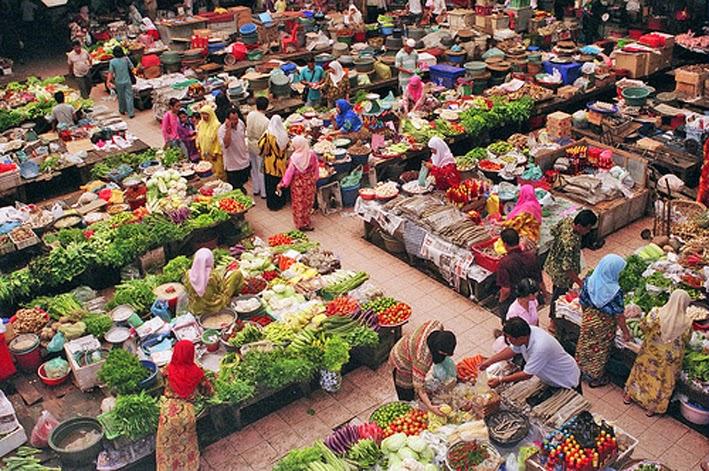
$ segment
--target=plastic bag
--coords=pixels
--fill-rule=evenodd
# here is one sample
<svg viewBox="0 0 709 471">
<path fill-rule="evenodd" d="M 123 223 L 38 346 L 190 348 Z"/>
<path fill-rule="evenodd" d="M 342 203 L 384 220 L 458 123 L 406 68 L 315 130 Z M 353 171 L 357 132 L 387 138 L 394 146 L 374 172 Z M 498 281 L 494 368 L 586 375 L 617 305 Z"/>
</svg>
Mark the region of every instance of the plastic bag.
<svg viewBox="0 0 709 471">
<path fill-rule="evenodd" d="M 43 410 L 40 417 L 32 430 L 30 441 L 31 445 L 38 448 L 45 448 L 48 444 L 48 439 L 52 431 L 60 423 L 50 412 Z"/>
<path fill-rule="evenodd" d="M 45 374 L 48 378 L 55 379 L 60 378 L 66 375 L 69 369 L 69 365 L 67 361 L 62 358 L 55 358 L 45 363 Z"/>
<path fill-rule="evenodd" d="M 62 351 L 64 346 L 65 340 L 65 335 L 61 332 L 57 332 L 50 341 L 47 346 L 47 350 L 53 353 Z"/>
<path fill-rule="evenodd" d="M 171 314 L 169 309 L 169 305 L 167 301 L 158 299 L 153 304 L 151 308 L 151 312 L 155 317 L 159 317 L 166 322 L 171 322 Z"/>
<path fill-rule="evenodd" d="M 514 453 L 510 453 L 507 457 L 505 464 L 505 471 L 518 471 L 519 467 L 517 458 Z"/>
</svg>

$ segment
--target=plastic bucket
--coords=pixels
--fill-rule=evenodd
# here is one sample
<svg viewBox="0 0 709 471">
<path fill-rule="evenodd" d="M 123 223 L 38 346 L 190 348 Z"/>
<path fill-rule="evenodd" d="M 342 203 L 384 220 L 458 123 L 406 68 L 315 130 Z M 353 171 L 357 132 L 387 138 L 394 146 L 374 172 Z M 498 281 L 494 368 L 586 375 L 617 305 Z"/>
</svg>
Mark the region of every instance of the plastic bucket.
<svg viewBox="0 0 709 471">
<path fill-rule="evenodd" d="M 9 348 L 16 360 L 18 366 L 22 371 L 34 373 L 42 363 L 41 354 L 39 347 L 39 337 L 34 334 L 20 334 L 9 343 Z"/>
<path fill-rule="evenodd" d="M 342 187 L 341 190 L 342 202 L 345 207 L 352 207 L 354 206 L 359 193 L 360 184 L 359 183 L 355 185 L 348 187 Z"/>
<path fill-rule="evenodd" d="M 339 160 L 336 160 L 331 163 L 331 165 L 337 174 L 344 174 L 350 171 L 352 167 L 352 163 L 350 159 L 347 158 Z"/>
</svg>

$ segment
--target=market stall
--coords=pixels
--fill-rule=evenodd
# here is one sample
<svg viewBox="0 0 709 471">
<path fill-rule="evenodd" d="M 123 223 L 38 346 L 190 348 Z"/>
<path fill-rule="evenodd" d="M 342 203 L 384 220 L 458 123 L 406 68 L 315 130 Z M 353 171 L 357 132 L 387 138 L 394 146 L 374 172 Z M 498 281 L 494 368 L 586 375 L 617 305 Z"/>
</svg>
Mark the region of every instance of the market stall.
<svg viewBox="0 0 709 471">
<path fill-rule="evenodd" d="M 598 415 L 589 413 L 590 403 L 574 391 L 566 390 L 548 392 L 538 380 L 533 379 L 491 391 L 486 385 L 487 375 L 461 377 L 461 365 L 475 363 L 477 357 L 469 357 L 458 363 L 458 379 L 445 388 L 446 392 L 438 393 L 433 400 L 441 408 L 442 416 L 421 410 L 416 403 L 396 402 L 382 405 L 371 414 L 368 421 L 356 419 L 335 429 L 332 434 L 311 446 L 290 451 L 273 468 L 281 471 L 326 466 L 333 469 L 367 469 L 375 465 L 404 470 L 428 469 L 475 470 L 498 470 L 503 464 L 506 469 L 561 470 L 584 469 L 638 469 L 629 463 L 638 440 Z"/>
<path fill-rule="evenodd" d="M 10 348 L 18 356 L 26 340 L 40 339 L 32 349 L 43 354 L 24 359 L 20 365 L 25 375 L 32 376 L 38 367 L 46 369 L 48 380 L 58 384 L 71 377 L 75 387 L 86 392 L 99 385 L 104 394 L 118 397 L 115 408 L 98 416 L 106 446 L 99 447 L 87 463 L 98 456 L 98 469 L 127 465 L 152 453 L 155 442 L 144 437 L 154 434 L 157 421 L 157 401 L 163 382 L 156 369 L 169 361 L 174 342 L 186 338 L 198 344 L 198 363 L 209 373 L 214 385 L 214 395 L 197 401 L 200 427 L 207 430 L 201 440 L 212 440 L 263 416 L 270 408 L 263 405 L 294 389 L 306 395 L 315 384 L 330 392 L 339 389 L 342 374 L 363 363 L 374 368 L 383 362 L 411 314 L 411 308 L 385 295 L 369 281 L 366 273 L 342 269 L 338 258 L 298 231 L 272 235 L 266 242 L 256 238 L 229 249 L 214 249 L 215 265 L 227 279 L 239 279 L 233 297 L 227 297 L 225 307 L 211 312 L 202 311 L 194 297 L 186 274 L 193 260 L 179 255 L 165 264 L 161 271 L 118 284 L 113 295 L 105 298 L 86 286 L 54 296 L 41 296 L 26 305 L 34 307 L 18 310 L 9 326 Z M 212 198 L 223 207 L 229 193 Z M 21 422 L 28 420 L 28 410 L 17 411 Z M 98 222 L 92 238 L 102 237 Z"/>
</svg>

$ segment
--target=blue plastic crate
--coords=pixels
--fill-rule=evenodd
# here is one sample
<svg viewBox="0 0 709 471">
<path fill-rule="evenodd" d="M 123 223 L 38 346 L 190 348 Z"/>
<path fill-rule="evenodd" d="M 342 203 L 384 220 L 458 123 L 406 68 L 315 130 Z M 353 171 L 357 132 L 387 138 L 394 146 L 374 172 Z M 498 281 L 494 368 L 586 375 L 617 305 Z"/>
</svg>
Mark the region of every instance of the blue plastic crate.
<svg viewBox="0 0 709 471">
<path fill-rule="evenodd" d="M 555 63 L 548 61 L 544 61 L 543 64 L 545 73 L 552 74 L 554 70 L 558 70 L 562 77 L 563 83 L 565 85 L 569 85 L 574 83 L 576 79 L 578 79 L 581 73 L 581 64 L 575 62 L 564 64 Z"/>
<path fill-rule="evenodd" d="M 465 75 L 465 69 L 445 64 L 438 64 L 430 67 L 430 81 L 436 84 L 448 88 L 455 87 L 457 79 Z"/>
</svg>

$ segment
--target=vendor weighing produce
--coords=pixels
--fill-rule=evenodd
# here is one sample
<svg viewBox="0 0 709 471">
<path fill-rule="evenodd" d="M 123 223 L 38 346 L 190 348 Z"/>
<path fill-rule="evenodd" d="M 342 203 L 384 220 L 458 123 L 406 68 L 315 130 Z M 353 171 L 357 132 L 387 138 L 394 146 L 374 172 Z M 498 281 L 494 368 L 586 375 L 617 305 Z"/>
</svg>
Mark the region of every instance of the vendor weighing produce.
<svg viewBox="0 0 709 471">
<path fill-rule="evenodd" d="M 393 369 L 393 376 L 398 398 L 403 401 L 411 401 L 418 397 L 426 408 L 438 415 L 443 415 L 439 408 L 432 404 L 425 387 L 426 375 L 433 365 L 441 365 L 448 361 L 453 361 L 449 358 L 454 354 L 457 340 L 454 333 L 443 329 L 443 324 L 435 320 L 430 320 L 422 324 L 414 331 L 403 336 L 394 346 L 390 354 L 389 362 Z"/>
<path fill-rule="evenodd" d="M 573 357 L 567 353 L 555 338 L 543 329 L 530 325 L 523 319 L 519 317 L 508 319 L 503 328 L 503 335 L 510 346 L 487 359 L 479 366 L 482 371 L 497 362 L 511 360 L 515 354 L 522 354 L 526 363 L 523 370 L 503 377 L 489 379 L 489 386 L 494 388 L 503 383 L 511 383 L 526 380 L 536 375 L 540 380 L 550 386 L 558 388 L 575 389 L 581 393 L 580 378 L 580 370 Z"/>
</svg>

